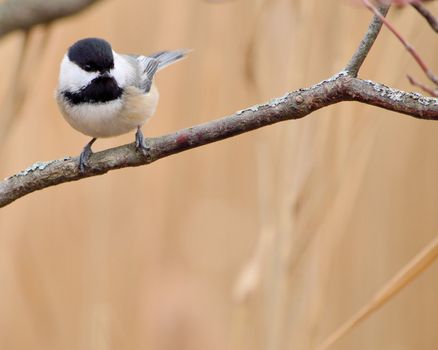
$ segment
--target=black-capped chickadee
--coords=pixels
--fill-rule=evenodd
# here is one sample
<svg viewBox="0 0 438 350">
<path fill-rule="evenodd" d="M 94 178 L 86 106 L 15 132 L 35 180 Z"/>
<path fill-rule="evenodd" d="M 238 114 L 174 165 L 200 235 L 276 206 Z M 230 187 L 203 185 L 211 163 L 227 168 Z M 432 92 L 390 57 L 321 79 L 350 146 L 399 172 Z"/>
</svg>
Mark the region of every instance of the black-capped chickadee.
<svg viewBox="0 0 438 350">
<path fill-rule="evenodd" d="M 80 171 L 84 172 L 89 158 L 92 153 L 91 147 L 97 138 L 102 138 L 116 136 L 137 129 L 135 138 L 137 148 L 144 153 L 147 149 L 141 129 L 144 123 L 154 114 L 158 102 L 159 94 L 153 80 L 155 73 L 159 70 L 185 57 L 189 50 L 164 51 L 158 52 L 148 56 L 119 54 L 112 50 L 111 46 L 107 41 L 97 38 L 87 38 L 78 41 L 69 48 L 61 63 L 58 88 L 56 92 L 56 96 L 61 112 L 68 123 L 75 129 L 93 138 L 85 147 L 80 156 L 79 163 Z"/>
</svg>

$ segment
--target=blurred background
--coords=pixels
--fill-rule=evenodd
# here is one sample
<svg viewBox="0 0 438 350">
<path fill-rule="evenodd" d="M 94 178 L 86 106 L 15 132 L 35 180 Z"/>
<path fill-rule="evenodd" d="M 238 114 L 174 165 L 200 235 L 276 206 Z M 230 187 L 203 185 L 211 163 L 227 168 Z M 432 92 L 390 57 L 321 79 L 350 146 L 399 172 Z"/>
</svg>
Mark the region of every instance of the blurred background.
<svg viewBox="0 0 438 350">
<path fill-rule="evenodd" d="M 229 349 L 242 350 L 313 349 L 371 299 L 375 293 L 435 237 L 438 231 L 438 124 L 355 103 L 343 103 L 319 111 L 301 120 L 286 122 L 160 160 L 148 166 L 120 170 L 101 176 L 53 187 L 26 196 L 0 210 L 0 349 Z M 54 97 L 59 63 L 67 48 L 79 38 L 95 36 L 109 40 L 116 51 L 145 54 L 164 49 L 194 48 L 188 59 L 160 73 L 157 82 L 162 96 L 156 115 L 143 129 L 146 136 L 156 136 L 218 118 L 300 87 L 307 87 L 340 71 L 354 52 L 370 21 L 371 13 L 346 1 L 298 0 L 239 0 L 219 2 L 196 0 L 103 0 L 79 14 L 33 30 L 28 36 L 15 32 L 0 41 L 1 68 L 0 97 L 0 176 L 4 178 L 38 161 L 78 155 L 89 139 L 70 128 L 59 113 Z M 334 344 L 330 349 L 438 349 L 438 264 L 434 264 L 380 309 Z M 394 37 L 383 29 L 359 76 L 410 91 L 414 90 L 404 77 L 407 72 L 426 82 L 421 72 Z M 389 18 L 438 73 L 436 35 L 413 9 L 391 10 Z M 95 151 L 134 141 L 134 134 L 95 142 Z M 438 4 L 434 2 L 427 6 L 437 15 Z"/>
</svg>

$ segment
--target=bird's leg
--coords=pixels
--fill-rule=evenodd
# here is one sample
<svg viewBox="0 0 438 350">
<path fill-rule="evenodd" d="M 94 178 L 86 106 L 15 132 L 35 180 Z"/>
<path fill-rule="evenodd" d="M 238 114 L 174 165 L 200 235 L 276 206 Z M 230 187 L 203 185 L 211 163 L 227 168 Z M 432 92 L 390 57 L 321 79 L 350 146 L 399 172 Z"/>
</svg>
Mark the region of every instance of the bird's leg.
<svg viewBox="0 0 438 350">
<path fill-rule="evenodd" d="M 149 148 L 145 143 L 145 139 L 143 134 L 141 130 L 141 126 L 138 126 L 137 129 L 135 136 L 136 148 L 142 152 L 144 154 L 142 155 L 147 155 Z"/>
<path fill-rule="evenodd" d="M 96 138 L 94 138 L 89 142 L 87 143 L 80 155 L 79 160 L 79 169 L 81 173 L 84 173 L 86 169 L 88 166 L 88 162 L 89 158 L 93 152 L 92 151 L 91 147 L 96 140 Z"/>
</svg>

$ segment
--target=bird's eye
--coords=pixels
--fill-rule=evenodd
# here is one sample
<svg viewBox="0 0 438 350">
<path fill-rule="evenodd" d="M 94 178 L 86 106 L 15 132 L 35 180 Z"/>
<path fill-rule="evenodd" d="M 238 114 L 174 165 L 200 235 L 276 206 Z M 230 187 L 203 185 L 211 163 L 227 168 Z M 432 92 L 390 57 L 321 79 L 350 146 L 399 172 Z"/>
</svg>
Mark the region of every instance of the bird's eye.
<svg viewBox="0 0 438 350">
<path fill-rule="evenodd" d="M 86 64 L 84 67 L 85 70 L 87 71 L 91 71 L 93 68 L 91 64 Z"/>
</svg>

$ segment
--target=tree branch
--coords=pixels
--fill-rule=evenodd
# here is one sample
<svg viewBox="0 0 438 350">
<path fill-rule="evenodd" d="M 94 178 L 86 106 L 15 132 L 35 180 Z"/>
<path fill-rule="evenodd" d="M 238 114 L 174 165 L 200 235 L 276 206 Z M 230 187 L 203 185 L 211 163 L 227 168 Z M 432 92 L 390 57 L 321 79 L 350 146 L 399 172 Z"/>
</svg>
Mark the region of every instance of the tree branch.
<svg viewBox="0 0 438 350">
<path fill-rule="evenodd" d="M 379 16 L 375 14 L 369 26 L 367 31 L 358 48 L 349 62 L 345 68 L 345 71 L 349 73 L 352 77 L 357 77 L 359 70 L 368 54 L 376 39 L 382 27 L 383 23 Z M 390 3 L 386 5 L 382 5 L 379 7 L 379 11 L 382 16 L 386 16 L 387 13 L 390 7 Z"/>
<path fill-rule="evenodd" d="M 50 22 L 54 20 L 74 14 L 83 10 L 94 3 L 98 2 L 100 0 L 7 0 L 0 3 L 0 37 L 16 30 L 28 29 L 36 25 Z"/>
<path fill-rule="evenodd" d="M 162 158 L 190 149 L 218 141 L 282 121 L 302 118 L 321 108 L 344 101 L 355 101 L 368 104 L 421 119 L 438 120 L 438 98 L 425 97 L 417 93 L 409 93 L 394 89 L 377 83 L 356 78 L 358 72 L 374 42 L 385 20 L 375 8 L 377 11 L 361 44 L 344 71 L 309 88 L 295 91 L 262 105 L 258 105 L 238 112 L 230 116 L 182 130 L 161 137 L 147 139 L 149 150 L 146 155 L 136 151 L 135 144 L 129 144 L 93 154 L 89 161 L 89 167 L 85 173 L 80 172 L 78 166 L 78 158 L 67 158 L 45 162 L 38 162 L 25 170 L 0 182 L 0 207 L 6 206 L 17 199 L 35 191 L 63 183 L 104 174 L 112 170 L 149 164 Z M 389 6 L 383 6 L 379 10 L 386 14 Z M 31 0 L 15 0 L 19 3 Z M 92 0 L 80 0 L 90 4 Z M 2 7 L 0 3 L 0 24 Z M 10 0 L 3 4 L 11 4 Z"/>
<path fill-rule="evenodd" d="M 438 98 L 425 97 L 417 93 L 409 93 L 394 89 L 371 81 L 367 81 L 351 77 L 344 71 L 333 77 L 306 89 L 301 89 L 272 100 L 266 104 L 253 106 L 227 117 L 178 131 L 161 137 L 146 139 L 150 148 L 146 156 L 136 151 L 134 143 L 114 148 L 93 154 L 89 161 L 90 168 L 84 173 L 79 173 L 78 158 L 67 158 L 46 162 L 38 162 L 25 170 L 0 182 L 0 207 L 5 206 L 17 199 L 35 191 L 63 183 L 104 174 L 112 170 L 149 164 L 160 159 L 171 155 L 247 132 L 282 121 L 302 118 L 319 109 L 343 101 L 356 101 L 376 106 L 421 119 L 438 120 Z"/>
</svg>

